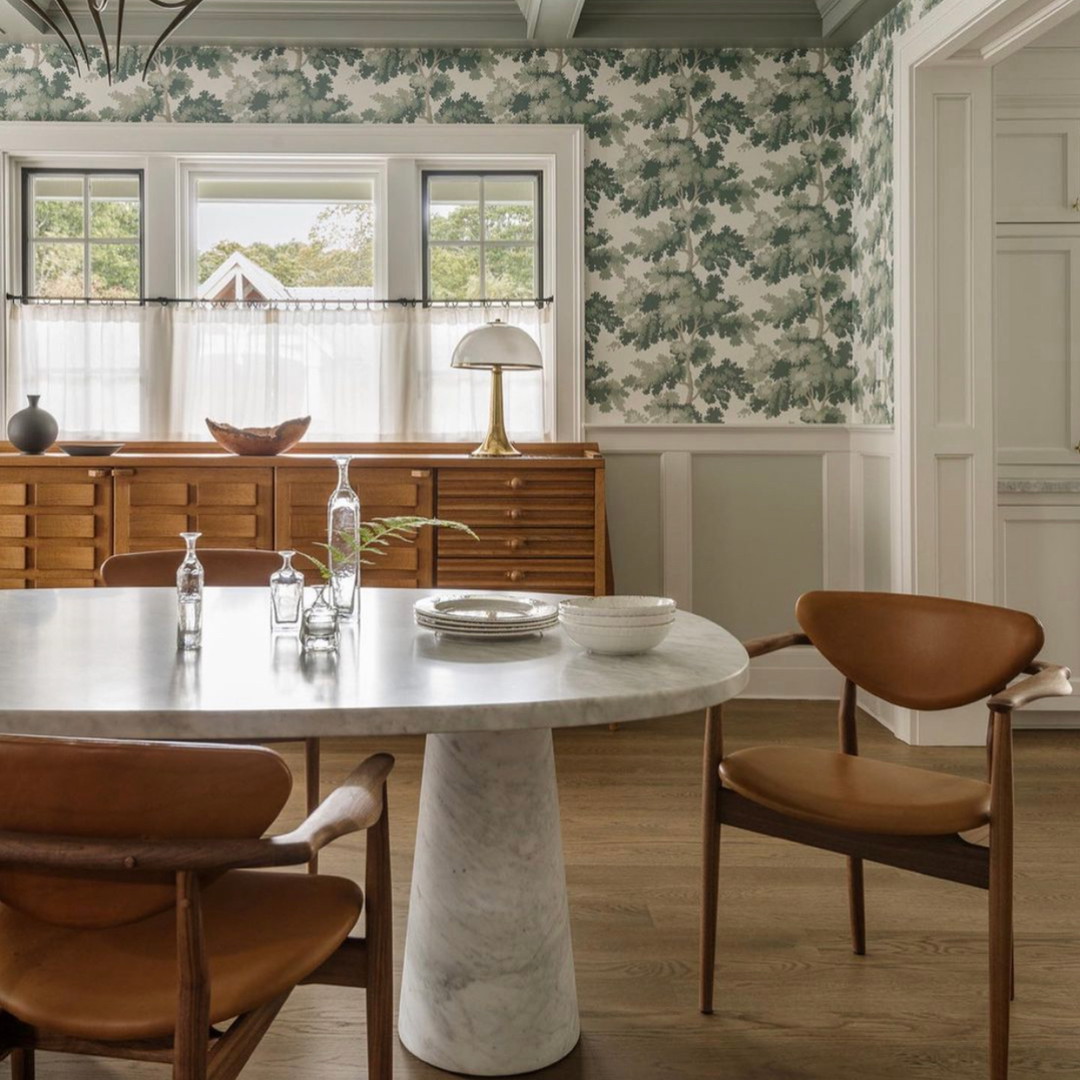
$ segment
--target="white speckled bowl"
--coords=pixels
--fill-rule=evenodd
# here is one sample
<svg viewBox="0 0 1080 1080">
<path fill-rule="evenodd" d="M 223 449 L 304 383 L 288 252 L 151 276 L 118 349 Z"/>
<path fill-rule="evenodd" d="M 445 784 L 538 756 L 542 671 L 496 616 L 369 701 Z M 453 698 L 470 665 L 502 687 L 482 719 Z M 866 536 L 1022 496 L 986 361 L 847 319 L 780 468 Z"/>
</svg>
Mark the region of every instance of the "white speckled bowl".
<svg viewBox="0 0 1080 1080">
<path fill-rule="evenodd" d="M 571 611 L 561 611 L 558 618 L 564 623 L 589 627 L 630 628 L 669 625 L 675 618 L 675 612 L 661 612 L 651 615 L 638 615 L 615 618 L 604 616 L 597 616 L 581 614 Z"/>
<path fill-rule="evenodd" d="M 560 607 L 560 614 L 571 614 L 584 617 L 617 620 L 639 616 L 655 616 L 659 614 L 673 615 L 677 608 L 676 602 L 670 598 L 631 595 L 617 596 L 583 597 L 562 601 Z"/>
<path fill-rule="evenodd" d="M 620 625 L 604 626 L 586 625 L 563 618 L 561 624 L 564 631 L 570 639 L 590 652 L 602 655 L 632 655 L 646 652 L 660 644 L 667 636 L 674 620 L 655 626 L 625 627 Z"/>
</svg>

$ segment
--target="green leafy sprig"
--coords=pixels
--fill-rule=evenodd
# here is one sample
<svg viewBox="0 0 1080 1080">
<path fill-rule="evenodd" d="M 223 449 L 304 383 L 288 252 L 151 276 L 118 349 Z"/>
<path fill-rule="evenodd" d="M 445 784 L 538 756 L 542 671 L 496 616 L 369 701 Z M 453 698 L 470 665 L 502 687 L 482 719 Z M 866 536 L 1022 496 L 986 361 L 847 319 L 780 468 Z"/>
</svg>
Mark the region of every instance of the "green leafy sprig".
<svg viewBox="0 0 1080 1080">
<path fill-rule="evenodd" d="M 382 557 L 387 553 L 387 548 L 394 542 L 412 544 L 416 542 L 416 533 L 423 527 L 444 528 L 464 533 L 479 541 L 477 534 L 468 526 L 461 522 L 417 516 L 395 516 L 374 519 L 370 522 L 361 522 L 359 532 L 359 542 L 345 550 L 321 543 L 317 545 L 327 551 L 332 557 L 347 558 L 357 553 L 362 565 L 374 565 L 373 560 L 361 557 L 366 554 Z M 316 566 L 325 581 L 332 577 L 329 566 L 313 556 L 301 552 L 300 555 Z"/>
</svg>

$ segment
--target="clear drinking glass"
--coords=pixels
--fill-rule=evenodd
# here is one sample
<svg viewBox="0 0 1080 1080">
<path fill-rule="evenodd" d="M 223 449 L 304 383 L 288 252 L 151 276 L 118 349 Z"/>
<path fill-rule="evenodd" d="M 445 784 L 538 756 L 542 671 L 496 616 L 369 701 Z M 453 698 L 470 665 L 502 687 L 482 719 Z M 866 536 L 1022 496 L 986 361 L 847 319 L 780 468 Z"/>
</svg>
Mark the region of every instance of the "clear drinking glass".
<svg viewBox="0 0 1080 1080">
<path fill-rule="evenodd" d="M 186 545 L 185 555 L 177 573 L 178 618 L 177 639 L 178 648 L 182 650 L 196 650 L 201 647 L 202 625 L 202 607 L 204 580 L 204 570 L 196 554 L 196 544 L 202 533 L 180 533 Z"/>
<path fill-rule="evenodd" d="M 348 470 L 353 456 L 342 455 L 333 457 L 339 471 L 338 484 L 328 502 L 328 528 L 329 562 L 333 602 L 341 618 L 351 618 L 357 613 L 360 582 L 360 538 L 361 508 L 359 499 L 349 482 Z"/>
<path fill-rule="evenodd" d="M 271 606 L 271 628 L 273 633 L 299 633 L 303 611 L 304 575 L 293 567 L 292 560 L 296 554 L 294 550 L 278 552 L 283 560 L 282 567 L 270 576 Z"/>
<path fill-rule="evenodd" d="M 317 591 L 312 605 L 304 611 L 301 632 L 301 645 L 304 654 L 336 652 L 339 644 L 339 623 L 338 614 L 329 585 Z"/>
</svg>

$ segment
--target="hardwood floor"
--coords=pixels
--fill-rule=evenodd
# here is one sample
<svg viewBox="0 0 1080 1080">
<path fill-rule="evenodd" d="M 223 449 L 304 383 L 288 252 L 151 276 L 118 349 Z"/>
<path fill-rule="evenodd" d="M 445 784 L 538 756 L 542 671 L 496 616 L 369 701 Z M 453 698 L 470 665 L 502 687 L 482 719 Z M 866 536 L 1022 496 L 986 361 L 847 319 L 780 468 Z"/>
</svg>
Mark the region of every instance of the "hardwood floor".
<svg viewBox="0 0 1080 1080">
<path fill-rule="evenodd" d="M 986 896 L 976 891 L 866 864 L 868 956 L 850 953 L 843 858 L 727 829 L 721 864 L 718 978 L 715 1016 L 696 1012 L 701 717 L 629 726 L 559 733 L 556 744 L 583 1034 L 579 1048 L 564 1062 L 537 1075 L 550 1080 L 980 1080 L 986 1075 L 987 941 Z M 1013 1079 L 1080 1076 L 1080 867 L 1075 850 L 1080 820 L 1079 732 L 1018 732 L 1016 742 L 1017 802 L 1017 996 L 1013 1013 Z M 249 1080 L 360 1080 L 364 1075 L 363 1004 L 359 992 L 311 987 L 297 989 L 242 1076 Z M 398 756 L 390 788 L 396 901 L 395 950 L 399 977 L 422 752 L 422 740 L 335 740 L 324 744 L 324 784 L 339 781 L 362 756 L 378 747 Z M 780 741 L 832 747 L 836 736 L 835 704 L 741 702 L 729 707 L 725 722 L 726 748 Z M 979 749 L 907 748 L 866 717 L 859 719 L 863 754 L 980 777 L 985 757 Z M 164 1077 L 161 1066 L 41 1056 L 38 1076 L 46 1080 Z M 360 847 L 345 841 L 324 854 L 323 872 L 361 874 Z M 446 1076 L 397 1049 L 398 1080 L 430 1080 Z M 299 819 L 303 792 L 296 793 L 283 826 Z M 295 775 L 302 775 L 301 752 L 287 749 Z"/>
</svg>

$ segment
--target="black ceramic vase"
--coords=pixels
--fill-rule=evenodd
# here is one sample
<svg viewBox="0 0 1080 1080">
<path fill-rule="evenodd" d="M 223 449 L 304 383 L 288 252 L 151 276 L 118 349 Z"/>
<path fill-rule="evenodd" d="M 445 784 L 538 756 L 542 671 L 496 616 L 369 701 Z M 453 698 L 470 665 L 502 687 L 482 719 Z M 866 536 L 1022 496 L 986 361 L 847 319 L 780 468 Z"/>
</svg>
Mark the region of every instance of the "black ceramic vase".
<svg viewBox="0 0 1080 1080">
<path fill-rule="evenodd" d="M 28 455 L 41 455 L 55 443 L 59 430 L 57 421 L 51 414 L 37 405 L 41 395 L 28 395 L 29 406 L 13 415 L 9 420 L 7 431 L 10 442 L 21 452 Z"/>
</svg>

